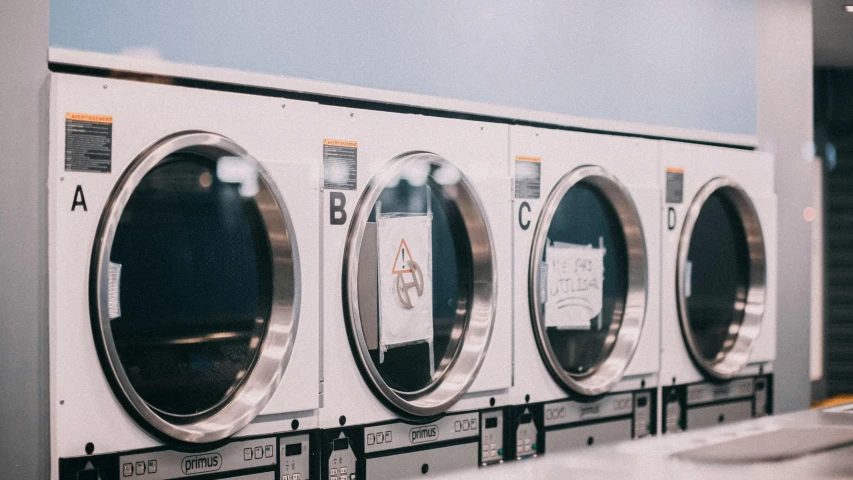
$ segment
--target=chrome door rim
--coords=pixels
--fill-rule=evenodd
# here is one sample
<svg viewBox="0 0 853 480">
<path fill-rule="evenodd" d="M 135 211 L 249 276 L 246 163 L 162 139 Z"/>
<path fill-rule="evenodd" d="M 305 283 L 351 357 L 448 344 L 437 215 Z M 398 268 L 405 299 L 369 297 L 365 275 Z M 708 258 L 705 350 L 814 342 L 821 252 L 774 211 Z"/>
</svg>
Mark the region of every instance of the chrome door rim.
<svg viewBox="0 0 853 480">
<path fill-rule="evenodd" d="M 125 171 L 115 186 L 103 211 L 95 239 L 90 270 L 90 312 L 94 336 L 102 366 L 116 394 L 132 415 L 156 435 L 186 443 L 201 444 L 220 441 L 239 431 L 257 416 L 275 392 L 291 355 L 298 325 L 301 291 L 298 251 L 291 218 L 271 178 L 256 159 L 228 138 L 210 132 L 186 131 L 165 137 L 140 153 Z M 271 310 L 266 331 L 251 369 L 237 389 L 220 408 L 194 415 L 172 415 L 154 410 L 134 389 L 119 359 L 112 336 L 108 304 L 108 270 L 112 244 L 121 215 L 130 197 L 146 174 L 165 161 L 169 155 L 179 152 L 195 153 L 208 158 L 239 156 L 254 164 L 259 174 L 259 190 L 254 198 L 265 225 L 271 249 L 273 276 L 273 294 Z"/>
<path fill-rule="evenodd" d="M 458 346 L 451 361 L 444 364 L 428 386 L 413 392 L 404 392 L 390 387 L 384 380 L 371 359 L 361 322 L 357 289 L 359 257 L 366 223 L 378 197 L 391 180 L 410 165 L 424 162 L 432 167 L 460 169 L 439 155 L 427 152 L 410 152 L 398 156 L 388 162 L 369 182 L 356 205 L 348 232 L 343 261 L 342 288 L 343 309 L 356 360 L 370 385 L 387 404 L 406 415 L 429 417 L 444 413 L 463 396 L 473 383 L 485 357 L 492 333 L 496 309 L 497 283 L 497 268 L 494 256 L 494 244 L 484 209 L 470 180 L 460 171 L 460 179 L 456 184 L 444 187 L 445 193 L 456 203 L 467 230 L 472 252 L 472 289 L 467 319 L 462 330 L 454 329 L 453 336 L 458 338 Z"/>
<path fill-rule="evenodd" d="M 765 305 L 766 291 L 766 255 L 763 234 L 758 214 L 752 201 L 744 189 L 732 179 L 722 176 L 711 180 L 702 187 L 696 195 L 687 212 L 678 247 L 676 279 L 676 297 L 682 333 L 691 358 L 701 371 L 714 379 L 725 380 L 735 377 L 748 362 L 750 352 L 760 332 Z M 735 208 L 745 231 L 750 264 L 749 279 L 744 306 L 744 316 L 740 325 L 736 330 L 730 329 L 725 341 L 723 350 L 714 361 L 708 361 L 701 352 L 689 324 L 689 318 L 682 286 L 691 237 L 701 209 L 710 196 L 717 191 L 727 198 Z"/>
<path fill-rule="evenodd" d="M 554 379 L 565 389 L 587 396 L 596 396 L 610 391 L 622 378 L 637 348 L 645 319 L 647 300 L 647 254 L 644 234 L 639 214 L 629 192 L 617 178 L 599 166 L 581 166 L 564 175 L 551 191 L 543 205 L 534 233 L 529 261 L 528 282 L 528 300 L 530 315 L 538 348 L 546 366 Z M 605 361 L 584 375 L 572 375 L 563 369 L 550 343 L 539 308 L 540 297 L 537 285 L 541 269 L 541 260 L 547 239 L 548 231 L 560 201 L 569 190 L 580 182 L 588 183 L 596 188 L 610 203 L 619 217 L 625 238 L 628 262 L 628 286 L 625 302 L 625 309 L 620 321 L 612 324 L 605 345 L 609 342 L 613 345 Z"/>
</svg>

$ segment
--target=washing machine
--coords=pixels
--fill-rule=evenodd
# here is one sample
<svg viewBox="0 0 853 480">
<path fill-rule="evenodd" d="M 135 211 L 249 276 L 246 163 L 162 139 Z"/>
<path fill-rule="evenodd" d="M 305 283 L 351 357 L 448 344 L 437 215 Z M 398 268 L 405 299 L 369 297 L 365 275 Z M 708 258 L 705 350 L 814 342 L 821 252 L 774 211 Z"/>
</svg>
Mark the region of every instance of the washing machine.
<svg viewBox="0 0 853 480">
<path fill-rule="evenodd" d="M 661 383 L 660 400 L 663 432 L 670 433 L 772 414 L 773 368 L 776 346 L 776 198 L 774 192 L 774 164 L 771 154 L 736 149 L 669 142 L 661 142 L 659 175 L 662 183 L 662 266 Z"/>
<path fill-rule="evenodd" d="M 137 81 L 52 73 L 49 92 L 49 307 L 51 472 L 55 479 L 158 479 L 213 474 L 220 478 L 304 480 L 317 477 L 311 470 L 317 435 L 320 385 L 319 248 L 319 167 L 289 154 L 288 139 L 299 134 L 299 105 L 293 101 L 287 110 L 275 99 Z"/>
<path fill-rule="evenodd" d="M 398 478 L 501 462 L 503 458 L 503 406 L 508 404 L 512 380 L 511 183 L 504 167 L 507 150 L 508 126 L 501 124 L 320 105 L 314 122 L 316 133 L 302 149 L 321 160 L 324 168 L 322 223 L 323 251 L 323 403 L 319 424 L 323 428 L 322 477 L 334 480 Z"/>
<path fill-rule="evenodd" d="M 515 126 L 511 127 L 509 170 L 514 179 L 514 219 L 513 226 L 515 342 L 514 361 L 516 378 L 509 417 L 511 443 L 507 458 L 522 459 L 540 454 L 647 436 L 657 432 L 655 401 L 659 367 L 659 310 L 660 192 L 657 171 L 657 142 L 645 139 Z"/>
</svg>

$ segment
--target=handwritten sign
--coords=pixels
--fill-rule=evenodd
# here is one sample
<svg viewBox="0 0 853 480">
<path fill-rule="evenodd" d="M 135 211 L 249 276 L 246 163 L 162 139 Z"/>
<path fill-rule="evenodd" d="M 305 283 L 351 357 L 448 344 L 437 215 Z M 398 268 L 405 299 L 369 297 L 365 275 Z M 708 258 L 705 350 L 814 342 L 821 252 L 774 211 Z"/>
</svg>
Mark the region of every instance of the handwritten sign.
<svg viewBox="0 0 853 480">
<path fill-rule="evenodd" d="M 545 326 L 561 329 L 600 329 L 600 317 L 602 306 L 604 271 L 603 259 L 606 251 L 603 247 L 595 248 L 591 245 L 578 245 L 556 242 L 546 244 L 545 260 L 547 268 L 547 278 L 545 282 L 547 290 L 547 299 L 545 303 Z"/>
<path fill-rule="evenodd" d="M 422 341 L 432 343 L 433 337 L 431 230 L 431 216 L 427 215 L 381 217 L 377 219 L 377 227 L 380 319 L 379 338 L 380 349 L 384 352 L 390 347 Z"/>
</svg>

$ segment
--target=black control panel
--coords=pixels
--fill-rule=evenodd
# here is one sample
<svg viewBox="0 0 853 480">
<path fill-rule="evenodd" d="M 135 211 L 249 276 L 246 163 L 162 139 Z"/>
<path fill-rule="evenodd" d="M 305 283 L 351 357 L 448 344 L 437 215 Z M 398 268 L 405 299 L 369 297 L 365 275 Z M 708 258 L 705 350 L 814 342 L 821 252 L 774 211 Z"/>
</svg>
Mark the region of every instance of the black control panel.
<svg viewBox="0 0 853 480">
<path fill-rule="evenodd" d="M 737 378 L 724 382 L 700 382 L 689 384 L 662 387 L 662 429 L 664 433 L 673 433 L 691 429 L 701 428 L 764 416 L 772 414 L 773 388 L 773 374 Z"/>
<path fill-rule="evenodd" d="M 238 479 L 246 476 L 267 474 L 276 480 L 310 480 L 319 477 L 318 432 L 310 432 L 236 438 L 216 448 L 204 451 L 183 451 L 166 447 L 114 453 L 65 458 L 59 459 L 59 480 L 150 480 L 194 478 Z"/>
</svg>

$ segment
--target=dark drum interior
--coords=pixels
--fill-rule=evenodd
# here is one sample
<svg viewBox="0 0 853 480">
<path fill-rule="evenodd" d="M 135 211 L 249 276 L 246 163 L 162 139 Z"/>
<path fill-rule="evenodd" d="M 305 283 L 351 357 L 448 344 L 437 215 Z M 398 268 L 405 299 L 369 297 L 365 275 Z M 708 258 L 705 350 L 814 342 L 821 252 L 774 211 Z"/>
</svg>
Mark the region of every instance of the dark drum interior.
<svg viewBox="0 0 853 480">
<path fill-rule="evenodd" d="M 121 216 L 112 245 L 110 262 L 121 265 L 120 286 L 120 316 L 111 320 L 111 330 L 118 356 L 130 382 L 141 398 L 157 411 L 172 416 L 189 416 L 212 411 L 220 407 L 235 393 L 252 369 L 270 317 L 272 297 L 272 259 L 266 228 L 254 200 L 240 195 L 238 184 L 220 182 L 217 178 L 215 161 L 198 155 L 178 152 L 147 173 L 131 196 Z"/>
<path fill-rule="evenodd" d="M 749 285 L 750 261 L 746 235 L 742 221 L 734 205 L 721 191 L 715 191 L 704 203 L 697 218 L 691 237 L 687 256 L 689 275 L 683 282 L 690 282 L 689 297 L 684 291 L 690 332 L 702 357 L 709 362 L 719 361 L 731 347 L 737 331 L 743 320 L 747 289 Z"/>
</svg>

